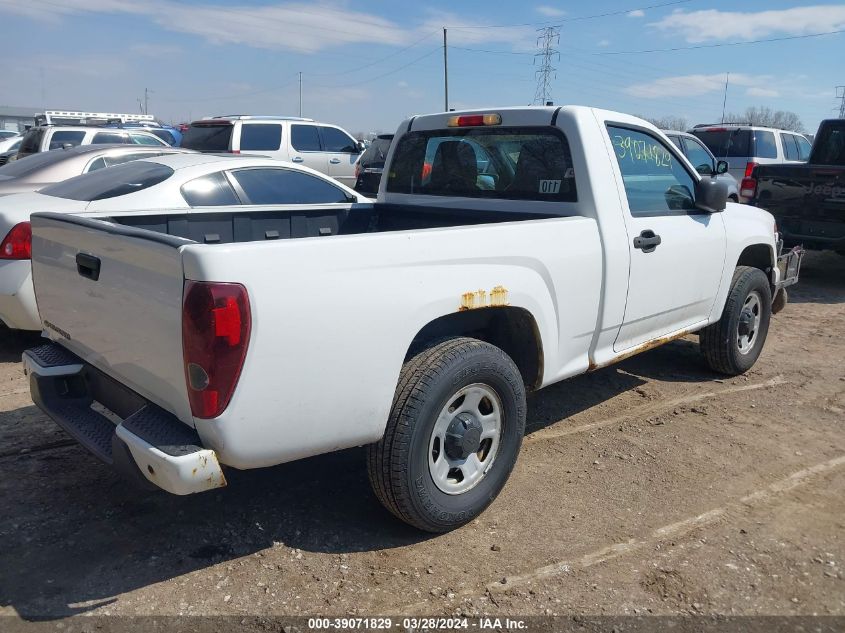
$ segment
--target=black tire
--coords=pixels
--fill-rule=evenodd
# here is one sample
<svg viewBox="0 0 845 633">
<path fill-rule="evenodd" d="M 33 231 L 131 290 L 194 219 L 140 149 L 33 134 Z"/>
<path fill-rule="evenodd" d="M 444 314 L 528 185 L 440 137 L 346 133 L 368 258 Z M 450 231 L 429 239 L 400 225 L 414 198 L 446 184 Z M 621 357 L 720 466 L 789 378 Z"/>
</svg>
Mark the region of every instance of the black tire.
<svg viewBox="0 0 845 633">
<path fill-rule="evenodd" d="M 382 504 L 399 519 L 421 530 L 438 533 L 454 529 L 474 519 L 495 499 L 508 479 L 518 456 L 524 433 L 526 413 L 525 388 L 519 371 L 508 355 L 493 345 L 472 338 L 456 337 L 435 342 L 412 356 L 403 365 L 386 430 L 382 440 L 368 447 L 367 456 L 369 476 L 373 490 Z M 478 384 L 493 391 L 501 404 L 501 423 L 497 450 L 491 463 L 474 486 L 459 494 L 448 494 L 437 487 L 429 467 L 430 444 L 438 416 L 461 389 Z"/>
<path fill-rule="evenodd" d="M 715 371 L 728 375 L 738 375 L 744 373 L 754 365 L 763 349 L 769 326 L 772 310 L 772 299 L 769 281 L 765 273 L 761 269 L 744 266 L 738 266 L 735 270 L 729 292 L 722 315 L 719 321 L 702 330 L 699 341 L 701 351 L 708 366 Z M 748 341 L 744 352 L 740 343 L 741 327 L 751 319 L 745 306 L 753 294 L 759 299 L 760 319 L 752 337 Z"/>
</svg>

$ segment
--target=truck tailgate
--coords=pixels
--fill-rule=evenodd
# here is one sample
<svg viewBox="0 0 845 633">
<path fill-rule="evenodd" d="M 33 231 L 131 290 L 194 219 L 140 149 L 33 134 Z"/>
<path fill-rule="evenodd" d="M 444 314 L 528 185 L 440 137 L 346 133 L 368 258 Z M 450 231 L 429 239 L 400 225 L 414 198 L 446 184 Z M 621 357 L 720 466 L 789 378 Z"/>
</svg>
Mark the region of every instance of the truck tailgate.
<svg viewBox="0 0 845 633">
<path fill-rule="evenodd" d="M 49 337 L 149 400 L 168 410 L 188 424 L 193 425 L 184 376 L 181 327 L 182 298 L 184 282 L 180 247 L 191 241 L 71 215 L 45 213 L 32 215 L 33 251 L 32 264 L 35 293 L 42 322 Z"/>
</svg>

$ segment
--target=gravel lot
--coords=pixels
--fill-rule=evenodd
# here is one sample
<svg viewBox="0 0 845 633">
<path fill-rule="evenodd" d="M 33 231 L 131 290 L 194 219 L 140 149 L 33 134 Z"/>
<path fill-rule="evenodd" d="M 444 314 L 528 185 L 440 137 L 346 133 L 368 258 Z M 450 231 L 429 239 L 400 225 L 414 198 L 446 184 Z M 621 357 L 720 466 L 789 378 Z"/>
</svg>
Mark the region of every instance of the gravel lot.
<svg viewBox="0 0 845 633">
<path fill-rule="evenodd" d="M 700 614 L 845 615 L 845 257 L 810 252 L 786 310 L 774 318 L 763 357 L 748 375 L 725 380 L 705 369 L 693 336 L 611 367 L 552 387 L 530 397 L 526 443 L 512 478 L 495 504 L 472 524 L 444 536 L 423 535 L 399 523 L 380 507 L 367 485 L 362 449 L 350 450 L 261 471 L 227 473 L 229 488 L 185 498 L 136 492 L 76 445 L 33 406 L 19 364 L 20 353 L 36 339 L 2 333 L 0 354 L 0 613 L 25 618 L 79 614 L 379 615 L 422 614 Z"/>
</svg>

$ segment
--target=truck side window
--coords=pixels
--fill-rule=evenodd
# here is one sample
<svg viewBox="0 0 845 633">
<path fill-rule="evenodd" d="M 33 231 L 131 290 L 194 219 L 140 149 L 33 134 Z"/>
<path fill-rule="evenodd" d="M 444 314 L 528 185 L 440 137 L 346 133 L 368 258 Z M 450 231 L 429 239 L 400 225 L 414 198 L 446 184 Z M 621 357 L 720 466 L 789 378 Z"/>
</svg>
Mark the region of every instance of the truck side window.
<svg viewBox="0 0 845 633">
<path fill-rule="evenodd" d="M 676 160 L 675 156 L 661 140 L 642 131 L 613 126 L 607 126 L 621 173 L 630 211 L 633 216 L 645 216 L 685 214 L 694 208 L 694 197 L 695 181 L 692 175 Z"/>
<path fill-rule="evenodd" d="M 55 131 L 50 139 L 49 150 L 58 149 L 62 148 L 64 144 L 69 144 L 73 146 L 77 146 L 81 144 L 85 136 L 85 131 Z"/>
</svg>

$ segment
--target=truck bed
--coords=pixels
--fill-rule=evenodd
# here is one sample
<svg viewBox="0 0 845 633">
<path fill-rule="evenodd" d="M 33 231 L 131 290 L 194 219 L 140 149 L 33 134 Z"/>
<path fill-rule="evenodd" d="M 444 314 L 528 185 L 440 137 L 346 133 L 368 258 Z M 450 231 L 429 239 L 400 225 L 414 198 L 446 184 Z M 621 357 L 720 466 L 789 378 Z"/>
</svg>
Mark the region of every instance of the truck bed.
<svg viewBox="0 0 845 633">
<path fill-rule="evenodd" d="M 150 215 L 131 214 L 109 218 L 113 223 L 179 237 L 206 244 L 220 243 L 224 244 L 271 240 L 358 234 L 485 224 L 552 218 L 556 215 L 547 214 L 454 208 L 439 208 L 382 204 L 354 205 L 350 208 L 315 210 L 244 211 L 173 213 Z"/>
</svg>

